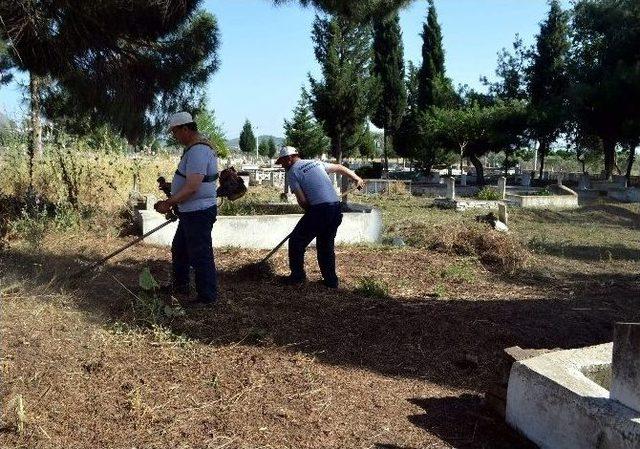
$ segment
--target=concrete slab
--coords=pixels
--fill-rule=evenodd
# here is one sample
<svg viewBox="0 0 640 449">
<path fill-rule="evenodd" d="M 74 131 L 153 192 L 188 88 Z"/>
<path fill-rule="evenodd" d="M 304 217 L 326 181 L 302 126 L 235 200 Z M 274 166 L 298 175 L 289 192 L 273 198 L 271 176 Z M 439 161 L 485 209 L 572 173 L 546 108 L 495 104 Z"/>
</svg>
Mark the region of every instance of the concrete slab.
<svg viewBox="0 0 640 449">
<path fill-rule="evenodd" d="M 640 414 L 609 398 L 609 391 L 590 377 L 597 373 L 610 369 L 612 358 L 612 343 L 584 348 L 553 352 L 514 363 L 509 377 L 506 418 L 508 423 L 523 434 L 542 449 L 638 449 L 640 445 Z"/>
<path fill-rule="evenodd" d="M 224 216 L 218 216 L 212 232 L 213 243 L 214 247 L 235 247 L 255 249 L 272 249 L 293 230 L 302 214 L 287 214 L 282 215 Z M 379 209 L 357 204 L 349 203 L 350 212 L 343 213 L 343 221 L 336 236 L 336 244 L 374 243 L 379 241 L 382 230 L 382 217 Z M 165 246 L 170 246 L 177 228 L 177 223 L 172 223 L 145 239 L 147 243 Z M 143 234 L 166 221 L 165 217 L 152 210 L 140 210 Z"/>
</svg>

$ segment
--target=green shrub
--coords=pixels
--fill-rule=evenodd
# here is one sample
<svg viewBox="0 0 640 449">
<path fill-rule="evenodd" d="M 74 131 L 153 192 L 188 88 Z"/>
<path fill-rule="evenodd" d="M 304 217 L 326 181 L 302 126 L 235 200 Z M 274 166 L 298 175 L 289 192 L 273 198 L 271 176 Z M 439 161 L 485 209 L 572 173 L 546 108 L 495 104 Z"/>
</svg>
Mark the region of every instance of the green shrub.
<svg viewBox="0 0 640 449">
<path fill-rule="evenodd" d="M 480 200 L 500 200 L 502 199 L 496 189 L 489 187 L 484 187 L 476 194 L 476 198 Z"/>
<path fill-rule="evenodd" d="M 358 288 L 357 286 L 356 291 L 363 295 L 367 297 L 380 298 L 385 298 L 389 296 L 389 287 L 387 283 L 383 281 L 379 281 L 373 278 L 369 277 L 364 277 L 359 280 Z"/>
</svg>

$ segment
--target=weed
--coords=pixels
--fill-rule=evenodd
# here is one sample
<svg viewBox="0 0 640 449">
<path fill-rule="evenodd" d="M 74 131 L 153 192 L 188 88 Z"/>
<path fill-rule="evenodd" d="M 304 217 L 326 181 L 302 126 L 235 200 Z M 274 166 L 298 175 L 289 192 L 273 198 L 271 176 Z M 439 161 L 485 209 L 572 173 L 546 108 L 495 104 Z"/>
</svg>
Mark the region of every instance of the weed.
<svg viewBox="0 0 640 449">
<path fill-rule="evenodd" d="M 447 289 L 445 285 L 441 283 L 438 283 L 434 288 L 434 296 L 437 298 L 443 298 L 447 296 Z"/>
<path fill-rule="evenodd" d="M 375 298 L 385 298 L 389 296 L 389 287 L 387 283 L 383 281 L 379 281 L 373 278 L 369 277 L 362 277 L 359 281 L 356 291 L 363 295 L 363 296 Z"/>
<path fill-rule="evenodd" d="M 462 261 L 449 266 L 444 269 L 441 273 L 441 277 L 447 279 L 451 280 L 457 283 L 469 283 L 474 281 L 475 277 L 475 273 L 472 265 L 467 261 Z"/>
<path fill-rule="evenodd" d="M 480 200 L 500 200 L 502 199 L 500 195 L 496 189 L 489 187 L 484 187 L 476 194 L 476 198 Z"/>
</svg>

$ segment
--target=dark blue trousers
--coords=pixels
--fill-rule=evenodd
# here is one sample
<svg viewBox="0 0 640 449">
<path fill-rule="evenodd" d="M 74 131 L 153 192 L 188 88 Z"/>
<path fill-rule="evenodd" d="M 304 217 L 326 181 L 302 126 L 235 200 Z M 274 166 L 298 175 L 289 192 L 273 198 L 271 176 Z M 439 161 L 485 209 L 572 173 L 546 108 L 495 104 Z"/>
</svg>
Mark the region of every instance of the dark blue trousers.
<svg viewBox="0 0 640 449">
<path fill-rule="evenodd" d="M 217 278 L 212 245 L 212 227 L 216 220 L 217 206 L 206 209 L 192 212 L 180 212 L 178 227 L 172 243 L 173 286 L 178 289 L 189 288 L 189 267 L 194 267 L 196 289 L 199 300 L 207 302 L 217 301 Z"/>
<path fill-rule="evenodd" d="M 302 279 L 306 276 L 304 268 L 304 256 L 306 248 L 315 237 L 316 240 L 317 256 L 318 262 L 323 278 L 328 284 L 338 286 L 338 279 L 336 274 L 334 242 L 337 230 L 342 221 L 341 203 L 323 203 L 309 208 L 293 230 L 288 243 L 289 261 L 292 278 Z"/>
</svg>

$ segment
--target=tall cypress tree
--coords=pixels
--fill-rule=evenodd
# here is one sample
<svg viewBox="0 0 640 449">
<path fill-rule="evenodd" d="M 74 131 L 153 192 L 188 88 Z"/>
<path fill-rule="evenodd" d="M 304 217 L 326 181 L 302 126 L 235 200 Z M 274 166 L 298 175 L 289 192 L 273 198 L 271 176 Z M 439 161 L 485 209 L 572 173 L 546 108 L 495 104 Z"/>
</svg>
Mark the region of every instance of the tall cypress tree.
<svg viewBox="0 0 640 449">
<path fill-rule="evenodd" d="M 371 57 L 371 34 L 370 27 L 357 25 L 343 18 L 338 17 L 316 18 L 312 32 L 315 45 L 315 55 L 322 69 L 323 79 L 319 81 L 310 76 L 312 97 L 311 102 L 315 117 L 322 123 L 325 131 L 331 140 L 333 156 L 341 163 L 343 151 L 346 147 L 355 148 L 355 143 L 361 136 L 360 131 L 369 113 L 370 73 L 369 68 Z"/>
<path fill-rule="evenodd" d="M 239 146 L 242 151 L 248 153 L 252 153 L 256 151 L 257 140 L 253 132 L 252 126 L 249 120 L 247 119 L 240 134 L 239 139 Z"/>
<path fill-rule="evenodd" d="M 372 123 L 383 130 L 383 153 L 385 161 L 385 171 L 388 171 L 387 137 L 393 138 L 403 118 L 407 104 L 407 95 L 405 83 L 404 61 L 402 39 L 398 12 L 390 16 L 376 18 L 373 23 L 374 32 L 373 37 L 373 73 L 376 86 L 376 107 L 371 118 Z"/>
<path fill-rule="evenodd" d="M 567 67 L 567 60 L 570 47 L 568 36 L 568 14 L 562 10 L 558 0 L 551 0 L 549 13 L 547 18 L 541 25 L 536 44 L 536 49 L 532 56 L 532 63 L 528 70 L 528 88 L 531 105 L 531 129 L 535 137 L 539 142 L 540 178 L 544 170 L 544 161 L 551 145 L 557 138 L 567 118 L 565 114 L 568 82 Z"/>
<path fill-rule="evenodd" d="M 442 34 L 435 7 L 434 0 L 429 0 L 429 6 L 427 20 L 423 27 L 423 31 L 421 34 L 423 40 L 422 51 L 422 65 L 419 71 L 418 78 L 418 106 L 423 112 L 432 106 L 440 106 L 442 93 L 437 91 L 444 89 L 446 85 L 445 70 L 444 51 L 442 47 Z"/>
<path fill-rule="evenodd" d="M 322 127 L 313 117 L 310 109 L 309 100 L 309 95 L 303 87 L 299 102 L 294 110 L 292 120 L 284 120 L 285 140 L 286 144 L 297 148 L 301 155 L 305 158 L 315 157 L 327 152 L 330 147 L 330 142 L 325 133 Z"/>
</svg>

